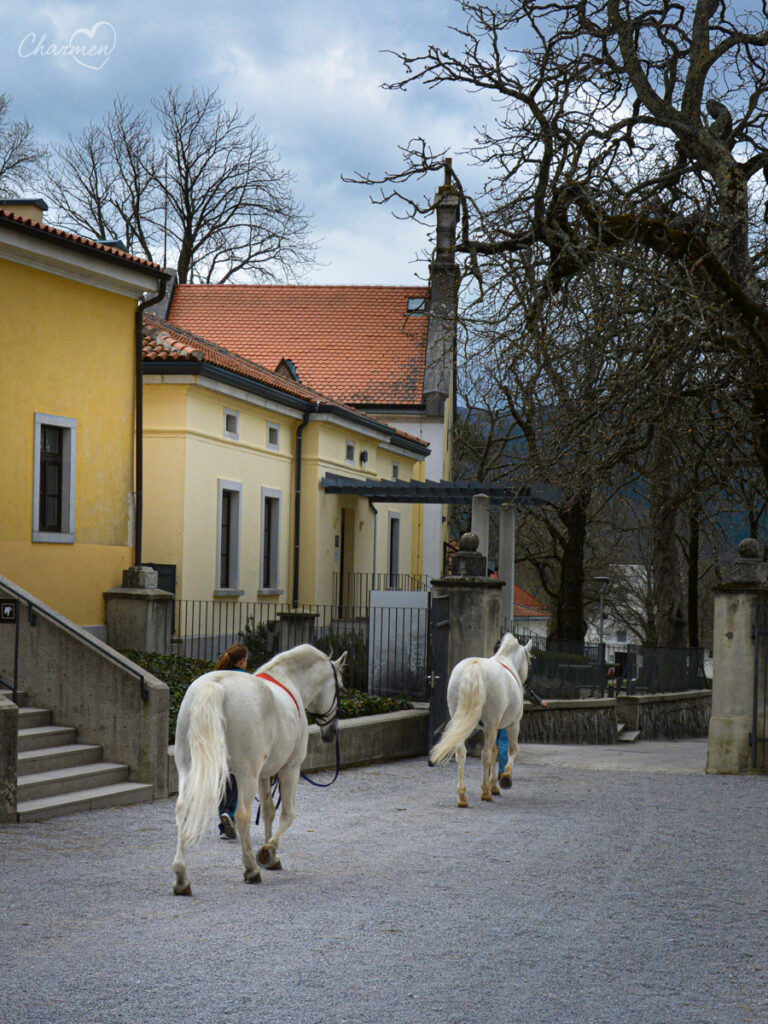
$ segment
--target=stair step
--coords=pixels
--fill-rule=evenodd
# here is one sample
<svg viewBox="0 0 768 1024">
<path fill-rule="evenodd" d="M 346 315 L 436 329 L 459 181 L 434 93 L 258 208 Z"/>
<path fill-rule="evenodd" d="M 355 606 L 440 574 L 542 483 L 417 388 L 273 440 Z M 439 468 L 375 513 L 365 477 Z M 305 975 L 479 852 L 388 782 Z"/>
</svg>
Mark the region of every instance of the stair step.
<svg viewBox="0 0 768 1024">
<path fill-rule="evenodd" d="M 18 822 L 27 822 L 38 821 L 73 813 L 101 808 L 127 805 L 142 802 L 151 802 L 153 795 L 153 786 L 146 784 L 125 782 L 120 784 L 92 788 L 78 792 L 19 802 L 17 806 Z"/>
<path fill-rule="evenodd" d="M 50 710 L 34 707 L 23 706 L 19 708 L 18 721 L 18 726 L 19 730 L 24 730 L 46 726 L 51 724 L 51 714 Z"/>
<path fill-rule="evenodd" d="M 17 782 L 17 802 L 29 801 L 103 786 L 112 785 L 128 781 L 129 770 L 126 765 L 104 762 L 94 763 L 18 776 Z"/>
<path fill-rule="evenodd" d="M 28 694 L 24 691 L 20 689 L 17 692 L 17 698 L 15 702 L 19 708 L 27 704 Z M 5 697 L 13 702 L 13 691 L 3 686 L 0 686 L 0 691 Z"/>
<path fill-rule="evenodd" d="M 102 747 L 95 745 L 74 743 L 50 748 L 38 748 L 28 751 L 20 752 L 17 761 L 17 771 L 19 775 L 27 775 L 97 762 L 102 758 Z"/>
<path fill-rule="evenodd" d="M 18 735 L 18 749 L 20 753 L 35 749 L 55 747 L 61 745 L 72 745 L 76 739 L 76 728 L 65 726 L 48 725 L 29 729 L 20 728 Z"/>
<path fill-rule="evenodd" d="M 640 737 L 642 733 L 638 730 L 627 730 L 619 734 L 618 741 L 627 743 L 636 742 Z"/>
</svg>

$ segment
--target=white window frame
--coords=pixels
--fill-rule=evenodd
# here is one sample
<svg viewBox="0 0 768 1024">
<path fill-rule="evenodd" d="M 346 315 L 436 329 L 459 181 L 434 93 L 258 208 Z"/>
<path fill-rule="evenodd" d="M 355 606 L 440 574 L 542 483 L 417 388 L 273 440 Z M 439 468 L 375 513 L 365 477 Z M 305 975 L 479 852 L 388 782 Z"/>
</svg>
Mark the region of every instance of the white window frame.
<svg viewBox="0 0 768 1024">
<path fill-rule="evenodd" d="M 259 593 L 283 593 L 280 589 L 280 529 L 282 506 L 282 492 L 277 489 L 262 487 L 261 492 L 261 564 L 259 570 Z M 272 539 L 269 561 L 271 569 L 270 579 L 264 580 L 264 571 L 267 564 L 266 551 L 267 534 L 266 530 L 267 522 L 267 499 L 273 499 L 277 501 L 275 529 Z"/>
<path fill-rule="evenodd" d="M 235 440 L 239 440 L 239 414 L 237 411 L 224 408 L 224 429 L 223 433 L 225 438 Z M 230 416 L 235 418 L 235 429 L 233 430 L 228 429 L 227 420 Z"/>
<path fill-rule="evenodd" d="M 218 478 L 217 504 L 217 531 L 216 540 L 215 595 L 231 595 L 244 593 L 239 589 L 240 571 L 240 537 L 242 517 L 242 483 Z M 223 495 L 226 490 L 236 496 L 230 511 L 234 524 L 230 523 L 229 573 L 230 577 L 229 586 L 225 587 L 221 586 L 221 535 L 222 527 Z"/>
<path fill-rule="evenodd" d="M 34 413 L 34 436 L 32 542 L 73 544 L 75 540 L 75 492 L 76 470 L 76 420 L 71 418 L 46 414 Z M 40 530 L 40 517 L 39 513 L 41 468 L 40 445 L 43 425 L 63 428 L 62 475 L 62 530 L 54 532 Z"/>
<path fill-rule="evenodd" d="M 400 480 L 400 467 L 398 463 L 392 463 L 392 480 Z"/>
<path fill-rule="evenodd" d="M 267 432 L 267 437 L 266 446 L 268 450 L 279 451 L 280 443 L 280 428 L 279 424 L 272 422 L 267 422 L 266 428 Z M 270 433 L 273 429 L 276 433 L 276 440 L 273 442 L 270 441 Z"/>
<path fill-rule="evenodd" d="M 349 465 L 355 465 L 356 446 L 354 442 L 347 440 L 345 443 L 345 462 Z M 350 453 L 350 448 L 351 450 L 351 456 Z"/>
</svg>

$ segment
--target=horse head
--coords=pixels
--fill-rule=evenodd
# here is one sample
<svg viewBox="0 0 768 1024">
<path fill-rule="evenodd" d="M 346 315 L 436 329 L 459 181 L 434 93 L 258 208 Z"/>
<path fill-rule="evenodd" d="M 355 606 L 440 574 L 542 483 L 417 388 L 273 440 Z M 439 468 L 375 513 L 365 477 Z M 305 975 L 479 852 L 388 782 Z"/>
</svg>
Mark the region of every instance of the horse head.
<svg viewBox="0 0 768 1024">
<path fill-rule="evenodd" d="M 325 658 L 326 664 L 329 670 L 326 675 L 312 700 L 307 705 L 307 710 L 315 715 L 315 719 L 320 728 L 321 739 L 325 742 L 332 742 L 337 733 L 337 723 L 340 695 L 343 690 L 342 673 L 347 656 L 346 650 L 335 661 L 330 657 Z"/>
</svg>

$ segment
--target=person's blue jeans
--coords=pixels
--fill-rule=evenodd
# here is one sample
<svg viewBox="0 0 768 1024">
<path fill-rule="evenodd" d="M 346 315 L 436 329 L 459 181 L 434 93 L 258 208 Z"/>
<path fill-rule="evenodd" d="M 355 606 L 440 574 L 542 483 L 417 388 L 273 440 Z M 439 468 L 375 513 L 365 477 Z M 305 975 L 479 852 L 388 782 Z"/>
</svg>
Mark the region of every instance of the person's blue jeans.
<svg viewBox="0 0 768 1024">
<path fill-rule="evenodd" d="M 499 774 L 502 774 L 507 762 L 508 756 L 508 739 L 506 729 L 498 730 L 497 737 Z"/>
</svg>

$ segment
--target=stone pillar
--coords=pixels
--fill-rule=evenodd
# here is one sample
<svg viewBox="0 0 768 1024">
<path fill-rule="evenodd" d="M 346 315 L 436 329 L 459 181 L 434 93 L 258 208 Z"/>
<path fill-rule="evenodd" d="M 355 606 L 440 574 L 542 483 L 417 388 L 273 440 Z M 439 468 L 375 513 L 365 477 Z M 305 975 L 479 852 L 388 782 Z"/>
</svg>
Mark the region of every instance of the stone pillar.
<svg viewBox="0 0 768 1024">
<path fill-rule="evenodd" d="M 478 552 L 483 552 L 482 556 L 484 560 L 482 570 L 477 572 L 477 576 L 487 576 L 487 556 L 489 548 L 489 533 L 490 499 L 488 495 L 476 494 L 472 500 L 471 523 L 471 531 L 478 539 Z"/>
<path fill-rule="evenodd" d="M 284 651 L 303 643 L 313 643 L 315 635 L 315 623 L 319 613 L 314 613 L 298 610 L 290 610 L 279 613 L 279 651 Z"/>
<path fill-rule="evenodd" d="M 506 582 L 496 579 L 490 579 L 485 575 L 486 557 L 478 551 L 478 538 L 473 532 L 462 535 L 458 552 L 453 556 L 451 576 L 432 581 L 433 609 L 442 605 L 433 634 L 433 663 L 434 685 L 430 695 L 430 745 L 434 742 L 437 732 L 449 717 L 447 703 L 447 686 L 451 671 L 458 662 L 467 657 L 490 657 L 501 635 L 501 594 Z"/>
<path fill-rule="evenodd" d="M 173 610 L 174 594 L 158 588 L 158 572 L 147 566 L 136 566 L 124 571 L 122 586 L 113 588 L 104 593 L 106 612 L 107 644 L 118 650 L 135 650 L 148 652 L 169 653 L 173 621 Z"/>
<path fill-rule="evenodd" d="M 515 576 L 515 548 L 516 510 L 513 505 L 507 505 L 500 508 L 499 529 L 499 544 L 498 577 L 506 582 L 507 586 L 502 592 L 501 601 L 501 614 L 502 620 L 508 620 L 507 627 L 510 631 L 514 631 L 514 598 Z"/>
<path fill-rule="evenodd" d="M 739 556 L 734 562 L 731 582 L 714 587 L 714 623 L 712 713 L 709 729 L 706 768 L 707 773 L 733 774 L 746 771 L 752 766 L 749 739 L 753 724 L 754 681 L 755 675 L 755 640 L 753 629 L 762 619 L 761 613 L 768 599 L 768 586 L 766 582 L 766 564 L 761 560 L 759 542 L 750 538 L 739 543 Z M 759 678 L 765 687 L 768 638 L 764 638 L 760 651 Z"/>
<path fill-rule="evenodd" d="M 434 597 L 449 597 L 448 618 L 448 666 L 452 668 L 458 661 L 471 656 L 490 657 L 501 634 L 501 594 L 506 582 L 496 579 L 490 579 L 482 574 L 486 563 L 486 557 L 478 552 L 478 540 L 476 535 L 468 533 L 461 538 L 459 550 L 454 556 L 452 576 L 433 581 L 432 586 Z"/>
</svg>

